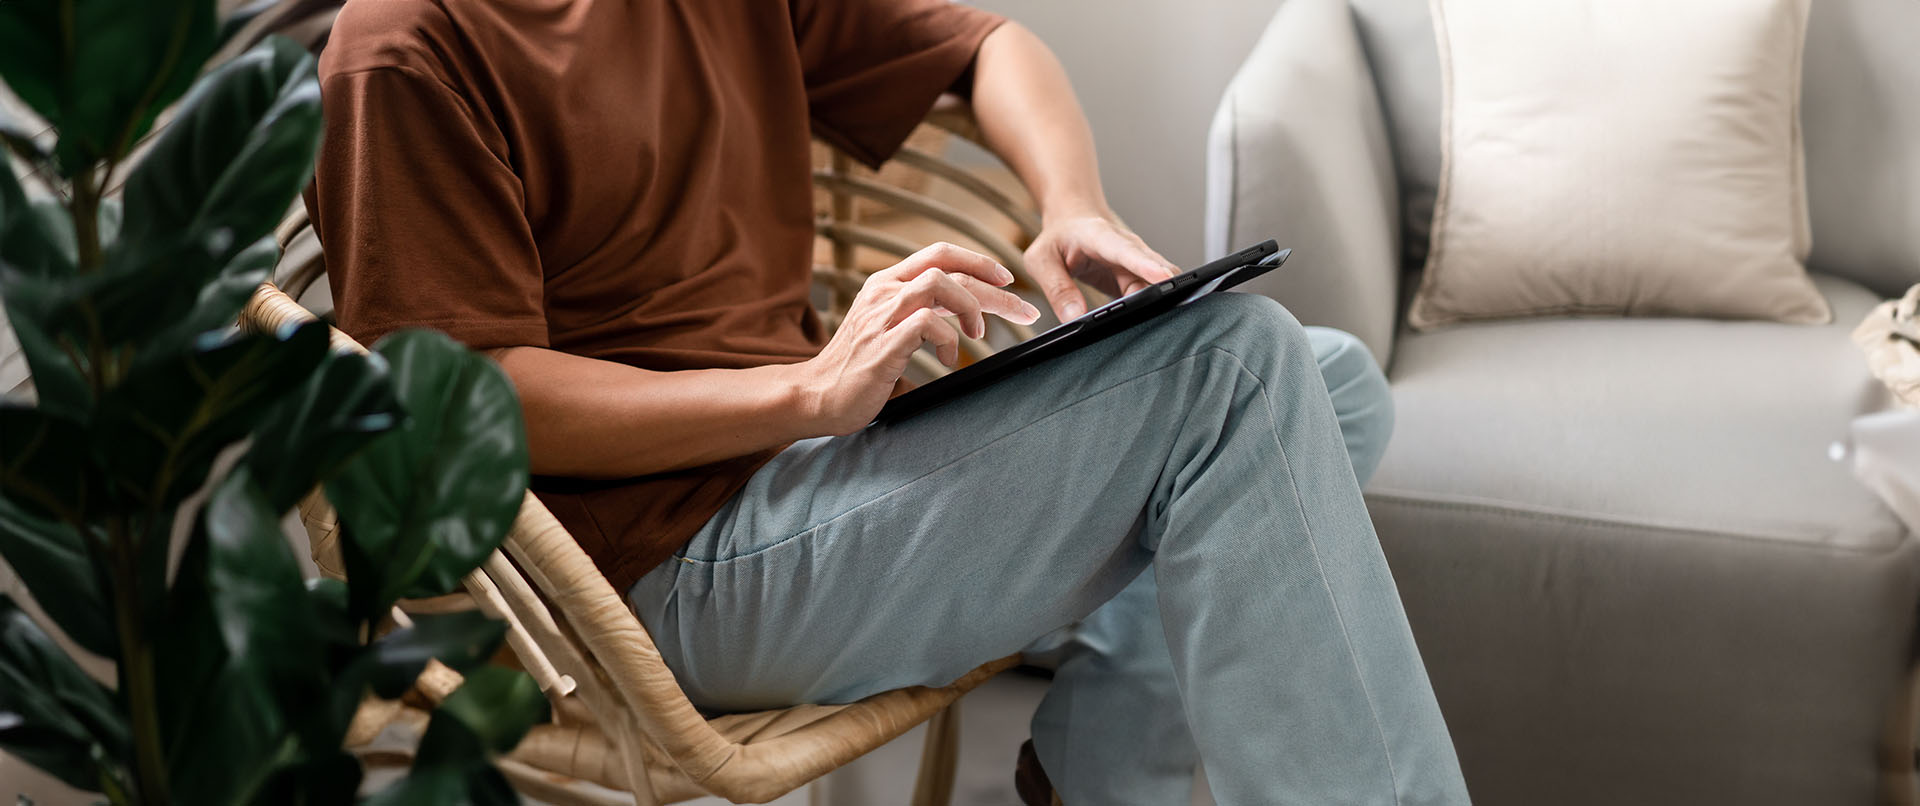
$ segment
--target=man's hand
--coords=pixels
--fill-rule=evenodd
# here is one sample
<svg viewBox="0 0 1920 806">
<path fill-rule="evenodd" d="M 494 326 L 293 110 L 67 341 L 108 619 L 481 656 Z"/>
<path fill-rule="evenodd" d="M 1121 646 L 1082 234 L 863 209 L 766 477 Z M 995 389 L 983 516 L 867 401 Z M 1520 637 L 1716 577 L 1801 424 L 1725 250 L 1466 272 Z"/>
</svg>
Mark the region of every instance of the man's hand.
<svg viewBox="0 0 1920 806">
<path fill-rule="evenodd" d="M 1050 219 L 1025 253 L 1026 267 L 1061 321 L 1073 319 L 1087 311 L 1087 303 L 1073 280 L 1082 280 L 1110 296 L 1130 293 L 1175 275 L 1179 269 L 1146 245 L 1142 239 L 1107 215 L 1092 214 Z"/>
<path fill-rule="evenodd" d="M 821 433 L 850 434 L 865 426 L 878 413 L 907 367 L 911 354 L 925 344 L 934 344 L 940 361 L 950 366 L 958 363 L 958 336 L 943 316 L 956 316 L 961 331 L 971 338 L 985 337 L 985 313 L 1030 325 L 1041 312 L 1014 294 L 1000 289 L 1015 279 L 1009 271 L 990 258 L 950 244 L 928 246 L 894 266 L 871 275 L 851 304 L 847 317 L 817 357 L 794 366 L 803 414 Z"/>
</svg>

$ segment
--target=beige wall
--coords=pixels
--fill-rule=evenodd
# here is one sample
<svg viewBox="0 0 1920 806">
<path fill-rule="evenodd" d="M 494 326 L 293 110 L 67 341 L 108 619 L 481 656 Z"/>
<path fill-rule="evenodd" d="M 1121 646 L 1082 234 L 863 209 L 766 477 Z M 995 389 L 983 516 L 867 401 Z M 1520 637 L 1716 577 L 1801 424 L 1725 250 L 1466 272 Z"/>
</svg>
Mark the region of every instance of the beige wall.
<svg viewBox="0 0 1920 806">
<path fill-rule="evenodd" d="M 1037 32 L 1061 56 L 1093 125 L 1108 196 L 1119 213 L 1152 244 L 1177 263 L 1191 266 L 1201 257 L 1205 140 L 1213 112 L 1227 83 L 1281 0 L 970 0 L 974 5 L 1007 15 Z"/>
</svg>

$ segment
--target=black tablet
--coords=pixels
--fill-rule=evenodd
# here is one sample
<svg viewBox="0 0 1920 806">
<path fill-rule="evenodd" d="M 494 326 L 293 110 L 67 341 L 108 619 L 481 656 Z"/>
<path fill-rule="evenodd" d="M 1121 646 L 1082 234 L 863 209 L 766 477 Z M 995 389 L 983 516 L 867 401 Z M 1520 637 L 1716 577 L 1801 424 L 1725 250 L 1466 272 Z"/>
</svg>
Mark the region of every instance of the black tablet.
<svg viewBox="0 0 1920 806">
<path fill-rule="evenodd" d="M 1063 324 L 890 400 L 876 417 L 874 424 L 897 422 L 998 381 L 1010 375 L 1095 342 L 1206 295 L 1232 287 L 1281 265 L 1291 253 L 1269 239 L 1101 306 Z"/>
</svg>

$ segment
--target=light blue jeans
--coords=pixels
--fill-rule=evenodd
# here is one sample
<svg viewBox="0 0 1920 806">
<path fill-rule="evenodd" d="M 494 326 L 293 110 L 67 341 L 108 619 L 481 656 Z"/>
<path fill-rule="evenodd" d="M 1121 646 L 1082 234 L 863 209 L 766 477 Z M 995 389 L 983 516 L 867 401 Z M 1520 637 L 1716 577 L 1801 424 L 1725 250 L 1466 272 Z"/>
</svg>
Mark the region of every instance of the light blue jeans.
<svg viewBox="0 0 1920 806">
<path fill-rule="evenodd" d="M 706 709 L 738 710 L 853 699 L 905 685 L 939 685 L 1088 617 L 1152 568 L 1157 587 L 1100 613 L 1122 623 L 1115 631 L 1082 625 L 1073 644 L 1104 635 L 1144 646 L 1156 620 L 1162 644 L 1155 649 L 1070 650 L 1035 728 L 1042 759 L 1067 803 L 1180 803 L 1150 789 L 1189 780 L 1196 750 L 1220 804 L 1465 804 L 1467 797 L 1453 749 L 1368 517 L 1310 336 L 1282 307 L 1261 296 L 1222 293 L 901 424 L 798 443 L 775 457 L 678 555 L 634 585 L 632 603 L 692 699 Z M 1139 776 L 1108 764 L 1162 763 L 1170 751 L 1185 770 Z"/>
<path fill-rule="evenodd" d="M 1064 803 L 1155 806 L 1187 803 L 1199 757 L 1180 706 L 1179 692 L 1168 645 L 1161 625 L 1154 572 L 1150 566 L 1118 595 L 1078 623 L 1041 639 L 1023 652 L 1027 662 L 1055 669 L 1055 680 L 1032 719 L 1035 750 Z M 1304 328 L 1327 390 L 1357 481 L 1363 488 L 1383 456 L 1393 429 L 1394 411 L 1386 378 L 1363 343 L 1345 331 L 1316 327 Z"/>
</svg>

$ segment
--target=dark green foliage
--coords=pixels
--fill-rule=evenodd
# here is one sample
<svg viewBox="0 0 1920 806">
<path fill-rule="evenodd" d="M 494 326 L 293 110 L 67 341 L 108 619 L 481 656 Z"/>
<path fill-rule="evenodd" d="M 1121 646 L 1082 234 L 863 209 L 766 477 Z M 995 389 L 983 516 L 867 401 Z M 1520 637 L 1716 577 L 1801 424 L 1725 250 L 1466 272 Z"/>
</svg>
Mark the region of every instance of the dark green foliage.
<svg viewBox="0 0 1920 806">
<path fill-rule="evenodd" d="M 505 780 L 495 770 L 475 760 L 511 749 L 525 735 L 525 726 L 545 717 L 545 703 L 530 677 L 495 667 L 477 669 L 435 712 L 422 739 L 410 777 L 369 800 L 368 806 L 393 806 L 429 802 L 458 802 L 479 805 L 514 803 L 517 799 Z"/>
<path fill-rule="evenodd" d="M 287 510 L 373 438 L 393 428 L 398 410 L 387 362 L 378 354 L 365 355 L 334 353 L 324 358 L 320 371 L 311 374 L 286 404 L 273 410 L 255 430 L 251 446 L 243 461 L 248 465 L 275 469 L 263 479 L 269 503 L 277 510 Z"/>
<path fill-rule="evenodd" d="M 374 598 L 353 602 L 364 613 L 381 612 L 397 598 L 448 590 L 494 549 L 487 525 L 515 517 L 528 483 L 522 425 L 511 385 L 497 369 L 485 361 L 447 362 L 436 358 L 458 348 L 442 334 L 420 331 L 397 333 L 374 348 L 391 363 L 401 398 L 412 402 L 406 423 L 353 458 L 346 471 L 327 483 L 329 498 L 336 502 L 348 549 L 367 567 L 361 576 L 381 579 L 367 588 Z"/>
<path fill-rule="evenodd" d="M 525 437 L 513 389 L 495 366 L 436 333 L 398 333 L 366 355 L 330 354 L 326 328 L 318 323 L 260 335 L 234 332 L 230 324 L 278 256 L 270 231 L 309 177 L 322 122 L 312 57 L 284 40 L 270 39 L 199 77 L 205 58 L 269 4 L 253 4 L 223 23 L 212 0 L 0 0 L 0 79 L 57 129 L 57 145 L 43 150 L 17 121 L 0 121 L 0 144 L 60 186 L 29 194 L 10 170 L 0 171 L 0 295 L 33 375 L 37 401 L 0 401 L 0 556 L 18 572 L 48 620 L 77 645 L 114 663 L 114 680 L 95 681 L 24 611 L 0 595 L 0 749 L 116 804 L 355 804 L 363 775 L 340 743 L 363 696 L 400 697 L 433 658 L 470 676 L 432 716 L 413 774 L 363 802 L 383 804 L 507 803 L 516 799 L 491 762 L 546 716 L 546 702 L 526 674 L 487 666 L 506 628 L 475 613 L 428 617 L 380 636 L 396 598 L 449 593 L 504 540 L 527 484 Z M 306 581 L 280 522 L 304 495 L 323 484 L 339 507 L 350 581 Z M 136 165 L 126 160 L 164 107 L 181 101 L 169 127 L 153 136 Z M 179 523 L 186 540 L 171 571 L 168 559 Z M 124 205 L 104 195 L 124 175 Z"/>
<path fill-rule="evenodd" d="M 0 747 L 77 788 L 98 789 L 102 772 L 98 762 L 125 748 L 128 729 L 113 702 L 113 694 L 84 674 L 10 598 L 0 594 Z"/>
<path fill-rule="evenodd" d="M 215 0 L 11 0 L 0 4 L 0 73 L 14 92 L 61 132 L 58 153 L 63 173 L 71 177 L 101 162 L 118 159 L 150 128 L 159 112 L 186 90 L 216 45 Z"/>
</svg>

